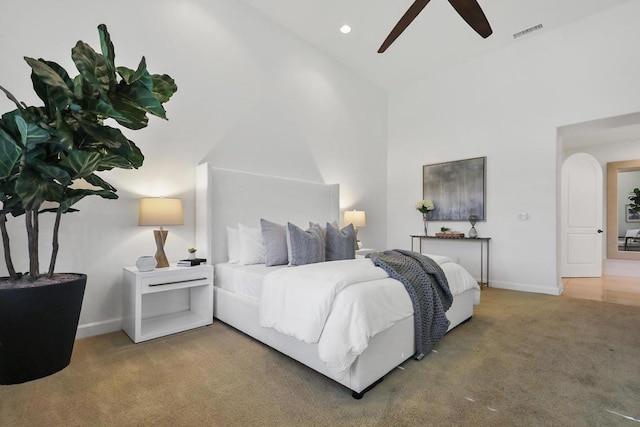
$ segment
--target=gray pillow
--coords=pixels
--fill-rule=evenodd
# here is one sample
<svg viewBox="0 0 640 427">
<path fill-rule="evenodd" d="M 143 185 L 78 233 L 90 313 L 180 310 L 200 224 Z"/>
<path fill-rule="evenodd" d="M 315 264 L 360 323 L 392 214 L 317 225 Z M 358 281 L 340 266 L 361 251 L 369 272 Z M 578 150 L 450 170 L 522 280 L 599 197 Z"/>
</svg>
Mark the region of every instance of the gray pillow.
<svg viewBox="0 0 640 427">
<path fill-rule="evenodd" d="M 317 223 L 311 222 L 310 220 L 309 224 L 309 228 L 310 227 L 315 225 L 319 227 L 322 233 L 324 245 L 325 243 L 325 249 L 326 247 L 326 228 Z M 339 227 L 336 221 L 334 221 L 330 224 L 337 228 L 339 228 Z"/>
<path fill-rule="evenodd" d="M 355 241 L 356 243 L 355 230 L 353 224 L 348 225 L 341 230 L 331 224 L 327 223 L 326 230 L 326 260 L 328 261 L 350 259 L 355 259 Z"/>
<path fill-rule="evenodd" d="M 261 226 L 262 240 L 266 251 L 265 258 L 265 265 L 267 266 L 284 265 L 289 263 L 288 258 L 287 239 L 286 226 L 274 223 L 265 219 L 261 218 L 260 222 Z"/>
<path fill-rule="evenodd" d="M 323 238 L 321 228 L 316 224 L 312 225 L 309 229 L 305 231 L 291 223 L 287 224 L 287 240 L 289 251 L 288 255 L 290 265 L 303 265 L 325 261 L 325 254 Z"/>
</svg>

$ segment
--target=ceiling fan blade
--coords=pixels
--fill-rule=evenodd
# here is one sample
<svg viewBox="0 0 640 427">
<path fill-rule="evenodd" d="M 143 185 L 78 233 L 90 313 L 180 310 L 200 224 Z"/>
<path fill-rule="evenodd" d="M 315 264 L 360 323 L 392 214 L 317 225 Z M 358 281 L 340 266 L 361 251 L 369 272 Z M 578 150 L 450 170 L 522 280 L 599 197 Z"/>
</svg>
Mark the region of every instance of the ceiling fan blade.
<svg viewBox="0 0 640 427">
<path fill-rule="evenodd" d="M 416 0 L 398 22 L 394 27 L 381 46 L 378 51 L 378 53 L 383 53 L 402 33 L 424 8 L 428 4 L 430 0 Z"/>
<path fill-rule="evenodd" d="M 480 35 L 484 38 L 486 38 L 492 34 L 492 29 L 482 9 L 476 0 L 448 0 L 449 2 L 463 19 Z"/>
</svg>

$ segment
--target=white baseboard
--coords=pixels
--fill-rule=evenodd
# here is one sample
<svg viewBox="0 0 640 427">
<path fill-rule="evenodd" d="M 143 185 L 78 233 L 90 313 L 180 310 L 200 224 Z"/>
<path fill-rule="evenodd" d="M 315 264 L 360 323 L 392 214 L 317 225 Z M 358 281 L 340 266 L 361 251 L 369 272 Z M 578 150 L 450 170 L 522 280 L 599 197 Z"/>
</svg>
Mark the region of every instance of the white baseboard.
<svg viewBox="0 0 640 427">
<path fill-rule="evenodd" d="M 117 318 L 119 319 L 114 319 L 103 321 L 79 325 L 76 335 L 76 339 L 84 338 L 92 336 L 104 334 L 119 331 L 122 329 L 122 318 Z"/>
<path fill-rule="evenodd" d="M 551 295 L 558 296 L 562 293 L 562 289 L 558 287 L 543 287 L 526 284 L 515 283 L 495 281 L 491 280 L 489 284 L 489 287 L 511 290 L 525 292 L 538 293 Z"/>
</svg>

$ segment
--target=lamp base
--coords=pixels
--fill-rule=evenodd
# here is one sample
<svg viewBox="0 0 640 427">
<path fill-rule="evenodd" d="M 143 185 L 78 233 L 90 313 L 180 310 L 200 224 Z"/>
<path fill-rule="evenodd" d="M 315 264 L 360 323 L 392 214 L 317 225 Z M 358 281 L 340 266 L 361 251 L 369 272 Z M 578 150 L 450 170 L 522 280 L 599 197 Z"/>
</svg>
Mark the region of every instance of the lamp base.
<svg viewBox="0 0 640 427">
<path fill-rule="evenodd" d="M 154 236 L 156 243 L 157 250 L 155 256 L 157 263 L 156 268 L 164 268 L 169 267 L 169 263 L 167 259 L 166 255 L 164 251 L 164 244 L 167 238 L 168 230 L 159 229 L 161 230 L 154 230 Z"/>
</svg>

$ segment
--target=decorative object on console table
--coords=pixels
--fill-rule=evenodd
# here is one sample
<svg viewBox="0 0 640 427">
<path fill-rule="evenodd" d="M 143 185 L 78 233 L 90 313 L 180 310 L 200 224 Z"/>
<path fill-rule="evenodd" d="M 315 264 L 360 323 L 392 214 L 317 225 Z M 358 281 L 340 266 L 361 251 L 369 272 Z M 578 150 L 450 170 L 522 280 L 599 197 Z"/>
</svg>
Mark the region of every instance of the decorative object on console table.
<svg viewBox="0 0 640 427">
<path fill-rule="evenodd" d="M 366 215 L 365 211 L 351 210 L 353 211 L 345 211 L 344 216 L 343 225 L 353 224 L 355 232 L 356 240 L 356 249 L 360 249 L 362 247 L 362 243 L 358 238 L 358 227 L 366 227 Z"/>
<path fill-rule="evenodd" d="M 196 253 L 197 249 L 192 247 L 187 249 L 188 255 L 188 259 L 195 259 L 196 257 Z"/>
<path fill-rule="evenodd" d="M 464 233 L 453 231 L 446 231 L 442 232 L 439 232 L 435 234 L 436 239 L 437 238 L 456 239 L 460 239 L 464 238 Z"/>
<path fill-rule="evenodd" d="M 168 231 L 163 229 L 163 226 L 184 225 L 182 204 L 181 200 L 176 198 L 140 198 L 139 218 L 138 225 L 143 226 L 160 226 L 160 230 L 154 230 L 157 251 L 155 255 L 157 262 L 157 268 L 163 268 L 170 267 L 164 250 L 164 246 L 167 237 Z"/>
<path fill-rule="evenodd" d="M 424 231 L 426 237 L 428 234 L 428 218 L 429 212 L 435 210 L 435 205 L 433 201 L 429 199 L 423 199 L 416 203 L 415 207 L 418 211 L 422 213 L 423 219 Z"/>
<path fill-rule="evenodd" d="M 472 227 L 471 228 L 468 233 L 468 237 L 471 238 L 477 238 L 478 236 L 477 230 L 475 229 L 475 225 L 477 221 L 477 216 L 473 214 L 469 216 L 469 221 Z"/>
</svg>

